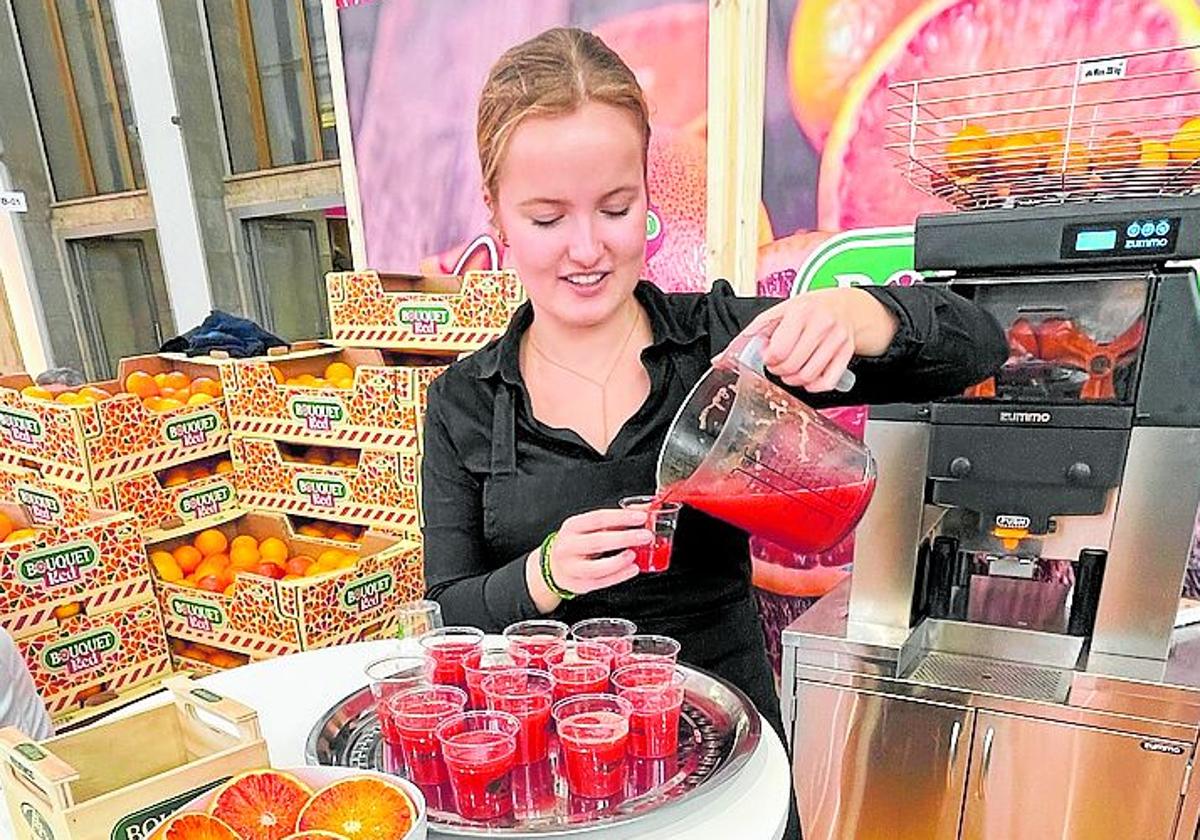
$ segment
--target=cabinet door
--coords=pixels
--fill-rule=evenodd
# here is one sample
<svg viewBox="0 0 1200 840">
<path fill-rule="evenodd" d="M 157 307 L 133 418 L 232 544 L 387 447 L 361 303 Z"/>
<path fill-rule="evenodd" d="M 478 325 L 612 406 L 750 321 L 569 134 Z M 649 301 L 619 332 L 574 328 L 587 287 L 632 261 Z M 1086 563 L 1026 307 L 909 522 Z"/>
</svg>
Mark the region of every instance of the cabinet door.
<svg viewBox="0 0 1200 840">
<path fill-rule="evenodd" d="M 954 840 L 958 834 L 973 714 L 964 708 L 801 682 L 797 686 L 797 710 L 793 733 L 794 771 L 799 811 L 805 840 L 893 840 L 900 837 L 927 840 Z"/>
<path fill-rule="evenodd" d="M 1147 739 L 1142 736 L 979 711 L 973 740 L 962 836 L 966 840 L 1171 840 L 1180 806 L 1182 787 L 1191 752 L 1190 743 Z"/>
</svg>

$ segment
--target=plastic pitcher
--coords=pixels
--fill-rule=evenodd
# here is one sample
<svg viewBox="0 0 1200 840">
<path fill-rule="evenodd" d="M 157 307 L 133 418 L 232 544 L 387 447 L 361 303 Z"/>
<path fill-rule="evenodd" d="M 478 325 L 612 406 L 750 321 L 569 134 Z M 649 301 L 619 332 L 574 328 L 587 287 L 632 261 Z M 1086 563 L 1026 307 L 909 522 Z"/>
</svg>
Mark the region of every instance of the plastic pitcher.
<svg viewBox="0 0 1200 840">
<path fill-rule="evenodd" d="M 694 386 L 673 421 L 657 461 L 658 498 L 685 503 L 732 525 L 797 552 L 814 553 L 831 549 L 857 525 L 873 494 L 876 474 L 875 462 L 865 445 L 795 397 L 768 380 L 762 372 L 761 337 L 739 342 Z M 854 383 L 850 373 L 839 384 L 839 390 L 846 390 Z"/>
</svg>

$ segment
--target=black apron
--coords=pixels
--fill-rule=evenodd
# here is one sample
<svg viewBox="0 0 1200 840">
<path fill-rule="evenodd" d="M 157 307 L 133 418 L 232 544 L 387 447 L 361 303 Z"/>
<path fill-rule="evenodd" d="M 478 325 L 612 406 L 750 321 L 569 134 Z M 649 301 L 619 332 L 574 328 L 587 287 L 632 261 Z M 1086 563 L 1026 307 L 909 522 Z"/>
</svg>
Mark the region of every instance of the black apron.
<svg viewBox="0 0 1200 840">
<path fill-rule="evenodd" d="M 564 602 L 551 616 L 569 624 L 587 618 L 613 616 L 634 620 L 641 632 L 665 634 L 681 642 L 681 660 L 722 677 L 744 692 L 785 741 L 776 691 L 757 609 L 751 589 L 747 535 L 694 509 L 685 508 L 680 517 L 670 569 L 662 573 L 636 576 L 633 580 Z M 654 493 L 657 450 L 633 456 L 578 461 L 569 468 L 522 474 L 517 468 L 515 387 L 501 381 L 496 397 L 492 431 L 490 476 L 483 485 L 484 537 L 492 557 L 510 558 L 529 553 L 567 517 L 598 508 L 614 508 L 623 496 Z M 684 383 L 691 386 L 705 371 L 684 370 Z"/>
</svg>

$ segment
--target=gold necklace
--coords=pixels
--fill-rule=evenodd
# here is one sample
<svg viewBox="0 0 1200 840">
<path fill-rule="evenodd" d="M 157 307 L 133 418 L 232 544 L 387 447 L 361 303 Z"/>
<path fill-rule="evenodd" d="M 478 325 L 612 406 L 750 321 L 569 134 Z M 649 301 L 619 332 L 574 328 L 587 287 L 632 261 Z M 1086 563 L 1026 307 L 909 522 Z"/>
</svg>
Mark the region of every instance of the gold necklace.
<svg viewBox="0 0 1200 840">
<path fill-rule="evenodd" d="M 602 402 L 601 415 L 605 445 L 609 442 L 608 408 L 607 403 L 607 386 L 616 370 L 628 344 L 639 322 L 638 312 L 635 308 L 630 327 L 608 366 L 608 369 L 602 380 L 598 380 L 587 374 L 561 363 L 550 357 L 538 344 L 530 330 L 526 333 L 530 349 L 546 363 L 572 375 L 600 389 Z"/>
</svg>

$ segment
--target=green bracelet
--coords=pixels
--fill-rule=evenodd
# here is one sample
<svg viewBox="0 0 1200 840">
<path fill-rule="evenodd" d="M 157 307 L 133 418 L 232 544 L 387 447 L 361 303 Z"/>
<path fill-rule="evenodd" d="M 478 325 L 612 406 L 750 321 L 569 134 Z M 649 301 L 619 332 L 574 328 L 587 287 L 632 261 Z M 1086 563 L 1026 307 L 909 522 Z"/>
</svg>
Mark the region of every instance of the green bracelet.
<svg viewBox="0 0 1200 840">
<path fill-rule="evenodd" d="M 542 578 L 547 587 L 551 592 L 562 600 L 572 600 L 576 594 L 561 587 L 554 581 L 550 565 L 550 556 L 553 545 L 558 533 L 557 530 L 547 535 L 540 548 L 540 569 Z"/>
</svg>

